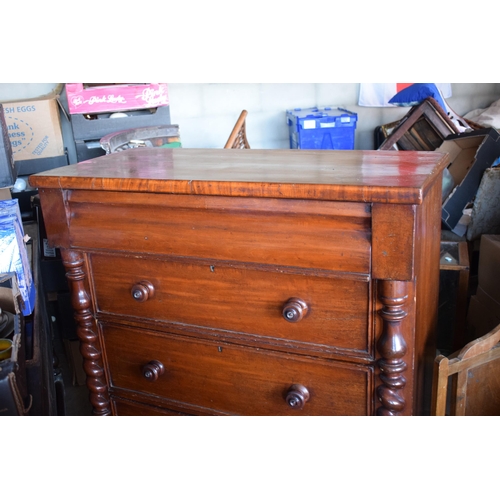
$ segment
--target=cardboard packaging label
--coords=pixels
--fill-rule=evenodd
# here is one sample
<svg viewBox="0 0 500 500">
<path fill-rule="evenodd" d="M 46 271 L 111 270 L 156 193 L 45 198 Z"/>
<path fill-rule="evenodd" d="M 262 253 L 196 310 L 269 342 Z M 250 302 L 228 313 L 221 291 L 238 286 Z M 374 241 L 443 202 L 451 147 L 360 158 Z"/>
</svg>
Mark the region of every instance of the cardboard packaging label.
<svg viewBox="0 0 500 500">
<path fill-rule="evenodd" d="M 95 113 L 93 114 L 151 108 L 169 105 L 168 87 L 166 83 L 154 84 L 126 84 L 106 85 L 94 87 L 87 87 L 82 83 L 66 83 L 66 89 L 69 111 L 72 114 Z"/>
<path fill-rule="evenodd" d="M 64 154 L 64 147 L 61 128 L 58 101 L 54 98 L 34 100 L 36 99 L 19 102 L 13 102 L 3 103 L 4 113 L 7 130 L 11 145 L 14 161 L 38 159 L 59 156 Z"/>
</svg>

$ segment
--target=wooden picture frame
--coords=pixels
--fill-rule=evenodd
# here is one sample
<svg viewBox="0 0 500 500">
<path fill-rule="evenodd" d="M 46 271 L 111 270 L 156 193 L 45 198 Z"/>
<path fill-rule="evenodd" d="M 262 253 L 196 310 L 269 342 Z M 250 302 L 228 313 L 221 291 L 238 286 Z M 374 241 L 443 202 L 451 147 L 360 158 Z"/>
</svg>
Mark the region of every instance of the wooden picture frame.
<svg viewBox="0 0 500 500">
<path fill-rule="evenodd" d="M 435 99 L 429 97 L 418 105 L 413 107 L 405 117 L 394 128 L 390 129 L 393 124 L 389 124 L 385 126 L 391 130 L 390 134 L 380 146 L 378 150 L 404 150 L 433 151 L 439 147 L 448 135 L 461 133 L 457 127 L 438 103 Z"/>
</svg>

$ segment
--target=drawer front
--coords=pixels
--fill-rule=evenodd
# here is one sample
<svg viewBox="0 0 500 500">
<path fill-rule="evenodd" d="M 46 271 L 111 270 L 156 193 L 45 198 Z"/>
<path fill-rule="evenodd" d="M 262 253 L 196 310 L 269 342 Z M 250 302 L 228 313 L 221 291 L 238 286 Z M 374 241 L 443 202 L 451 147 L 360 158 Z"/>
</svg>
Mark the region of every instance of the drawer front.
<svg viewBox="0 0 500 500">
<path fill-rule="evenodd" d="M 111 386 L 164 398 L 166 408 L 175 407 L 176 400 L 183 408 L 189 405 L 237 415 L 364 415 L 371 414 L 371 387 L 373 383 L 372 367 L 336 362 L 319 360 L 303 356 L 290 356 L 262 350 L 194 340 L 181 337 L 134 330 L 107 324 L 101 324 L 105 346 Z M 286 396 L 292 397 L 291 390 L 294 385 L 305 387 L 310 397 L 301 409 L 293 408 L 287 403 Z M 158 362 L 165 368 L 155 381 L 151 373 L 158 372 Z M 149 380 L 143 373 L 144 368 L 150 375 Z"/>
<path fill-rule="evenodd" d="M 135 193 L 133 197 L 125 193 L 88 193 L 84 191 L 72 193 L 69 202 L 71 222 L 70 229 L 72 246 L 76 247 L 122 251 L 126 249 L 132 253 L 151 253 L 298 267 L 312 268 L 359 273 L 370 272 L 371 212 L 368 204 L 319 201 L 263 199 L 147 194 Z"/>
<path fill-rule="evenodd" d="M 284 272 L 233 267 L 219 263 L 157 260 L 99 254 L 90 257 L 98 311 L 132 317 L 190 325 L 242 333 L 286 341 L 368 353 L 370 284 L 366 276 L 363 280 L 288 273 Z M 139 295 L 140 301 L 134 299 L 131 291 L 148 291 Z M 293 315 L 287 321 L 283 315 Z M 150 284 L 144 290 L 144 283 Z"/>
<path fill-rule="evenodd" d="M 183 412 L 159 408 L 154 406 L 142 404 L 114 397 L 111 399 L 113 410 L 113 415 L 122 416 L 189 416 Z"/>
</svg>

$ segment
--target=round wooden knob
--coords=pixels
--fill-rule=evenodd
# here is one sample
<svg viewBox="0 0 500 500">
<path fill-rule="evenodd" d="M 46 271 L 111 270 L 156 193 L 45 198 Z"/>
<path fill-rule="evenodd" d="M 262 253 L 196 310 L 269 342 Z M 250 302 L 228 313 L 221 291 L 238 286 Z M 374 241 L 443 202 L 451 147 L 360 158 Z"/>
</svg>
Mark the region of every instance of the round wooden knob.
<svg viewBox="0 0 500 500">
<path fill-rule="evenodd" d="M 307 388 L 298 384 L 296 384 L 291 386 L 286 395 L 285 399 L 290 408 L 297 409 L 303 409 L 305 404 L 309 399 L 310 395 Z"/>
<path fill-rule="evenodd" d="M 286 303 L 283 308 L 282 312 L 284 319 L 290 322 L 295 323 L 301 320 L 306 316 L 308 311 L 308 307 L 306 303 L 302 300 L 298 298 L 290 298 Z"/>
<path fill-rule="evenodd" d="M 154 287 L 150 282 L 146 281 L 141 281 L 141 282 L 134 284 L 131 290 L 131 294 L 134 300 L 138 302 L 144 302 L 153 297 L 154 295 Z"/>
<path fill-rule="evenodd" d="M 143 367 L 142 372 L 145 378 L 153 382 L 157 380 L 159 377 L 165 373 L 165 367 L 161 362 L 156 360 L 152 360 L 147 364 Z"/>
</svg>

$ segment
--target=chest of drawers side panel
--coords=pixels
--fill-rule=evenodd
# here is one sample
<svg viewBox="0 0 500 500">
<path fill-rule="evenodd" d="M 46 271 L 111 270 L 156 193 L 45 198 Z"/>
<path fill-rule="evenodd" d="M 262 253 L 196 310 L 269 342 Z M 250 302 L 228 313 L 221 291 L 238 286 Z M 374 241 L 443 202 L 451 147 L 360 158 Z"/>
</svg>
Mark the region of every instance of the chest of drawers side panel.
<svg viewBox="0 0 500 500">
<path fill-rule="evenodd" d="M 417 220 L 417 239 L 415 253 L 415 259 L 417 272 L 416 287 L 416 306 L 415 385 L 415 410 L 417 414 L 430 415 L 433 364 L 436 354 L 437 319 L 439 298 L 439 271 L 441 228 L 441 204 L 442 196 L 441 179 L 439 178 L 427 195 L 424 202 L 419 208 Z"/>
<path fill-rule="evenodd" d="M 68 192 L 60 189 L 40 188 L 39 193 L 40 200 L 48 241 L 51 247 L 67 248 L 71 248 L 70 235 L 70 220 L 67 215 L 67 200 Z"/>
<path fill-rule="evenodd" d="M 441 192 L 441 175 L 439 175 L 425 193 L 422 203 L 418 205 L 377 205 L 373 207 L 373 274 L 378 280 L 380 302 L 377 319 L 380 323 L 382 332 L 377 344 L 379 354 L 378 367 L 382 370 L 379 374 L 382 383 L 378 390 L 386 395 L 385 406 L 387 410 L 407 415 L 429 414 L 430 382 L 432 378 L 432 361 L 435 356 L 435 346 L 437 307 L 439 284 L 439 260 L 441 225 L 440 220 Z M 394 401 L 394 410 L 389 410 Z"/>
</svg>

